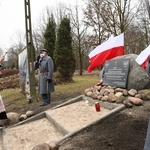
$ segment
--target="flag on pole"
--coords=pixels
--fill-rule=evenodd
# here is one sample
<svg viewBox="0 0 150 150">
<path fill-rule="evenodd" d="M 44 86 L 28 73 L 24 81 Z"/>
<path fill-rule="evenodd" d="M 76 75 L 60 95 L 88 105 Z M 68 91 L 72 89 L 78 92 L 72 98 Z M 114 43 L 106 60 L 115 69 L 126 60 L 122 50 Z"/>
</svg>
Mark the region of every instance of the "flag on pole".
<svg viewBox="0 0 150 150">
<path fill-rule="evenodd" d="M 148 47 L 141 52 L 138 56 L 135 61 L 145 69 L 146 69 L 146 65 L 148 61 L 148 59 L 150 56 L 150 44 Z"/>
<path fill-rule="evenodd" d="M 89 55 L 89 57 L 90 61 L 89 59 L 90 64 L 87 70 L 89 71 L 87 72 L 90 72 L 94 70 L 96 68 L 100 66 L 105 63 L 106 60 L 109 60 L 117 56 L 125 55 L 124 54 L 124 33 L 123 33 L 118 36 L 114 37 L 111 36 L 108 40 L 103 43 L 95 48 Z"/>
</svg>

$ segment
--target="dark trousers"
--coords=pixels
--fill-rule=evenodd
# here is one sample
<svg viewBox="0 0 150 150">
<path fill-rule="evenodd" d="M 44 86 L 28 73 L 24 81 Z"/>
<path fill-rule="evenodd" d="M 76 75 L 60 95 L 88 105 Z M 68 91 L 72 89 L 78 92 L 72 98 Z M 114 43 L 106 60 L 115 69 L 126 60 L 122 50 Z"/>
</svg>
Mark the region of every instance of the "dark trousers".
<svg viewBox="0 0 150 150">
<path fill-rule="evenodd" d="M 148 125 L 146 138 L 144 148 L 143 150 L 150 150 L 150 119 L 149 117 L 149 121 Z"/>
<path fill-rule="evenodd" d="M 51 94 L 49 93 L 47 94 L 42 94 L 42 98 L 44 103 L 50 104 L 51 100 Z"/>
</svg>

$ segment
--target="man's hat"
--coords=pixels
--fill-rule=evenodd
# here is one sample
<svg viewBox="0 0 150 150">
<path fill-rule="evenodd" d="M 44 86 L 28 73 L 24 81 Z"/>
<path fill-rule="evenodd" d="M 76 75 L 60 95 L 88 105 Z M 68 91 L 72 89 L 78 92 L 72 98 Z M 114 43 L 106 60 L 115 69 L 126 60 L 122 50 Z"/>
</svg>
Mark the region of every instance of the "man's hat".
<svg viewBox="0 0 150 150">
<path fill-rule="evenodd" d="M 45 49 L 40 49 L 39 52 L 45 51 L 46 52 L 48 51 Z"/>
</svg>

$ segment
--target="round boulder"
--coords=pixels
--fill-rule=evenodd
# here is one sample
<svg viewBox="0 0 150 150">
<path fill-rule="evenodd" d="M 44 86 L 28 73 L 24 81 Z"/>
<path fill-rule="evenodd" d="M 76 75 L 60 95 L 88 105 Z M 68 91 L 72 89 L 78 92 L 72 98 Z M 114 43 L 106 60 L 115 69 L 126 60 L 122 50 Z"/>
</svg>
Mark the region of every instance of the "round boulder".
<svg viewBox="0 0 150 150">
<path fill-rule="evenodd" d="M 10 126 L 11 125 L 19 122 L 19 114 L 15 112 L 9 112 L 8 114 L 7 112 L 7 117 L 9 121 Z"/>
<path fill-rule="evenodd" d="M 46 143 L 41 143 L 43 144 L 39 144 L 33 147 L 32 150 L 51 150 L 50 145 Z"/>
<path fill-rule="evenodd" d="M 147 73 L 146 70 L 145 70 L 135 61 L 138 55 L 134 54 L 129 54 L 121 56 L 120 56 L 113 58 L 113 60 L 118 59 L 130 59 L 129 71 L 128 75 L 127 88 L 128 90 L 133 89 L 140 90 L 150 88 L 150 78 Z M 102 79 L 103 71 L 103 69 L 100 74 L 100 79 Z"/>
</svg>

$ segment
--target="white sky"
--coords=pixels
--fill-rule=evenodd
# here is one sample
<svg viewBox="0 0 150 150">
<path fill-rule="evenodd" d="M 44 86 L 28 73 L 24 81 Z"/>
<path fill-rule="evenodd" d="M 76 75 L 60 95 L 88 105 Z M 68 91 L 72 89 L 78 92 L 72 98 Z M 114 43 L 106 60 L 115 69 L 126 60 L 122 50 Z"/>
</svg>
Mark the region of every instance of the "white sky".
<svg viewBox="0 0 150 150">
<path fill-rule="evenodd" d="M 3 51 L 7 51 L 7 48 L 9 48 L 12 41 L 13 35 L 17 32 L 25 33 L 25 17 L 24 4 L 24 0 L 0 0 L 0 49 L 1 47 Z M 68 4 L 71 3 L 75 4 L 76 0 L 30 0 L 31 13 L 32 25 L 32 30 L 33 28 L 33 24 L 38 21 L 39 16 L 46 7 L 47 5 L 50 9 L 52 6 L 52 8 L 56 7 L 59 3 L 59 2 Z"/>
</svg>

